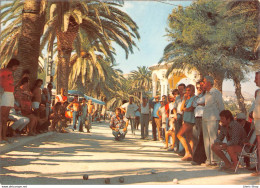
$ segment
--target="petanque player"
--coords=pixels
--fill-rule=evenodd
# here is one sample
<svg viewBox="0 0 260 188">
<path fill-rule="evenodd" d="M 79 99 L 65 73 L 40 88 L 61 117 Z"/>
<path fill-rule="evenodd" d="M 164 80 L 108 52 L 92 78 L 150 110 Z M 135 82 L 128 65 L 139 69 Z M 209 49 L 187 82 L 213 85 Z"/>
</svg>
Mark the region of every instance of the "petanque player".
<svg viewBox="0 0 260 188">
<path fill-rule="evenodd" d="M 112 129 L 112 133 L 114 136 L 116 141 L 120 141 L 124 139 L 127 132 L 128 121 L 126 122 L 125 123 L 122 113 L 121 115 L 121 110 L 120 108 L 116 108 L 115 113 L 117 113 L 113 116 L 112 117 L 110 123 L 110 128 Z"/>
</svg>

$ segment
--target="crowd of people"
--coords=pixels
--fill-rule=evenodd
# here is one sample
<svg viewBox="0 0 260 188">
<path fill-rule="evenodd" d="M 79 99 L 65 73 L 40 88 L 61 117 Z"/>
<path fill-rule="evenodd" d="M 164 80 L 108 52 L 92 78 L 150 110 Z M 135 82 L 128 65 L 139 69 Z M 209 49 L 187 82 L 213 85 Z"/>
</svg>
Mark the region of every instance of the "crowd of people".
<svg viewBox="0 0 260 188">
<path fill-rule="evenodd" d="M 73 131 L 77 130 L 83 133 L 83 127 L 85 127 L 87 133 L 90 133 L 91 125 L 94 116 L 97 112 L 91 99 L 87 101 L 84 97 L 81 102 L 76 94 L 73 101 L 70 104 L 67 96 L 65 94 L 65 90 L 61 87 L 61 94 L 55 96 L 55 100 L 52 99 L 53 93 L 52 95 L 53 83 L 48 83 L 46 88 L 42 88 L 43 80 L 37 79 L 30 89 L 30 70 L 23 70 L 20 80 L 19 80 L 15 86 L 13 75 L 20 63 L 17 59 L 11 59 L 6 68 L 0 70 L 0 98 L 1 114 L 0 139 L 1 143 L 8 143 L 12 141 L 6 137 L 22 135 L 32 136 L 50 131 L 56 131 L 62 133 L 69 133 L 66 129 L 72 118 L 73 122 L 72 127 Z"/>
<path fill-rule="evenodd" d="M 225 110 L 221 92 L 214 88 L 214 78 L 207 76 L 194 85 L 179 84 L 177 88 L 168 96 L 164 95 L 162 97 L 156 96 L 149 100 L 147 96 L 143 96 L 141 102 L 140 106 L 134 103 L 134 98 L 130 97 L 128 102 L 123 100 L 123 105 L 115 109 L 115 114 L 110 119 L 110 127 L 114 136 L 116 141 L 123 140 L 127 133 L 128 126 L 130 123 L 133 136 L 141 123 L 141 135 L 140 139 L 149 139 L 149 121 L 152 121 L 152 141 L 162 141 L 164 145 L 160 148 L 175 152 L 181 156 L 181 161 L 191 161 L 191 165 L 200 165 L 204 162 L 206 166 L 216 166 L 221 159 L 224 163 L 223 170 L 234 171 L 238 162 L 237 154 L 242 151 L 242 147 L 248 140 L 248 134 L 253 128 L 256 134 L 258 160 L 259 162 L 260 150 L 260 91 L 256 91 L 256 98 L 249 117 L 254 120 L 252 125 L 248 122 L 245 114 L 241 113 L 237 114 L 235 118 L 229 110 Z M 61 87 L 61 94 L 56 96 L 55 101 L 52 100 L 52 90 L 53 86 L 50 82 L 46 88 L 41 89 L 43 84 L 43 80 L 37 79 L 32 85 L 30 82 L 30 71 L 24 70 L 20 79 L 15 86 L 13 74 L 21 62 L 15 59 L 11 59 L 6 67 L 0 70 L 0 104 L 1 110 L 0 139 L 1 143 L 9 142 L 6 136 L 24 134 L 30 136 L 49 131 L 57 131 L 63 133 L 67 133 L 68 121 L 72 120 L 72 130 L 82 132 L 84 127 L 89 134 L 91 127 L 91 123 L 97 111 L 92 101 L 84 98 L 81 102 L 76 94 L 73 101 L 69 103 L 68 98 L 65 94 L 65 90 Z M 255 84 L 260 88 L 260 72 L 256 72 Z M 250 160 L 246 159 L 245 161 L 248 168 L 250 167 Z M 252 175 L 260 176 L 259 170 Z M 105 117 L 105 109 L 102 109 L 103 116 Z M 226 158 L 226 152 L 232 160 Z M 260 169 L 260 162 L 257 167 Z M 195 86 L 197 91 L 195 96 Z"/>
<path fill-rule="evenodd" d="M 260 94 L 259 90 L 257 91 L 255 103 L 251 113 L 253 121 L 252 125 L 248 122 L 245 114 L 241 112 L 234 117 L 230 111 L 225 109 L 221 92 L 214 88 L 214 79 L 210 76 L 205 76 L 204 79 L 196 83 L 196 86 L 192 85 L 179 84 L 177 89 L 174 89 L 170 95 L 163 95 L 162 97 L 156 96 L 149 101 L 147 96 L 142 97 L 140 106 L 134 103 L 133 97 L 129 97 L 129 102 L 124 101 L 121 107 L 116 108 L 115 115 L 111 117 L 110 127 L 114 136 L 117 141 L 123 140 L 127 133 L 127 128 L 130 123 L 132 135 L 135 135 L 135 129 L 139 129 L 136 123 L 140 117 L 141 127 L 141 139 L 148 139 L 149 133 L 148 131 L 149 121 L 152 121 L 152 141 L 161 141 L 165 144 L 160 148 L 175 152 L 180 156 L 182 161 L 191 161 L 191 165 L 199 165 L 204 164 L 207 166 L 218 166 L 222 160 L 224 164 L 220 169 L 223 170 L 234 172 L 238 163 L 238 155 L 242 150 L 243 145 L 249 142 L 251 130 L 256 132 L 258 158 L 259 160 L 260 128 L 259 121 L 260 113 L 259 106 Z M 259 176 L 260 163 L 257 167 L 251 168 L 249 158 L 245 158 L 246 167 L 252 170 L 256 169 L 258 171 L 251 175 Z M 256 73 L 255 83 L 260 87 L 260 72 Z M 197 95 L 195 95 L 195 86 L 197 91 Z M 228 153 L 230 160 L 226 157 Z"/>
</svg>

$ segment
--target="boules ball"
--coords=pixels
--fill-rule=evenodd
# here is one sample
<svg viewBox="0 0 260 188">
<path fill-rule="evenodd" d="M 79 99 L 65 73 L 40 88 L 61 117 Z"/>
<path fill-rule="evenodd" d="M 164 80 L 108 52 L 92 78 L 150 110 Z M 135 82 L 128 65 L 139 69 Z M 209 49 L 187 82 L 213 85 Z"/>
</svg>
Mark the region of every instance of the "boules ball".
<svg viewBox="0 0 260 188">
<path fill-rule="evenodd" d="M 178 184 L 178 179 L 174 178 L 173 181 L 174 184 Z"/>
<path fill-rule="evenodd" d="M 124 178 L 122 177 L 120 177 L 119 180 L 120 183 L 124 183 Z"/>
<path fill-rule="evenodd" d="M 84 174 L 83 177 L 84 180 L 88 180 L 88 175 L 86 174 Z"/>
<path fill-rule="evenodd" d="M 110 179 L 108 178 L 106 178 L 105 181 L 106 184 L 110 184 Z"/>
</svg>

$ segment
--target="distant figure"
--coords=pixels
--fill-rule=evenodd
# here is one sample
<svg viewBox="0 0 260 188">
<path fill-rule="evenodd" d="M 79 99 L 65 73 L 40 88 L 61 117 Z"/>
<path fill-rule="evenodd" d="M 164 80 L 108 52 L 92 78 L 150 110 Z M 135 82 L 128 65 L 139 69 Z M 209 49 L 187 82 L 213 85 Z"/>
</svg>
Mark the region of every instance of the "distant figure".
<svg viewBox="0 0 260 188">
<path fill-rule="evenodd" d="M 144 96 L 142 99 L 141 110 L 141 139 L 147 139 L 149 135 L 148 127 L 149 125 L 149 117 L 150 107 L 149 103 L 147 99 L 148 98 Z"/>
<path fill-rule="evenodd" d="M 135 135 L 135 112 L 139 109 L 137 105 L 134 103 L 134 99 L 135 98 L 131 97 L 129 98 L 129 102 L 122 105 L 121 108 L 124 112 L 125 110 L 125 115 L 128 120 L 128 123 L 130 120 L 132 134 Z"/>
<path fill-rule="evenodd" d="M 55 101 L 55 105 L 58 101 L 59 102 L 63 103 L 68 100 L 67 96 L 65 94 L 65 89 L 63 88 L 61 88 L 61 94 L 56 96 Z"/>
<path fill-rule="evenodd" d="M 73 122 L 72 129 L 73 131 L 78 130 L 79 132 L 83 132 L 81 121 L 81 118 L 80 117 L 82 112 L 81 111 L 81 106 L 78 100 L 78 96 L 74 96 L 74 101 L 70 103 L 67 107 L 69 109 L 73 112 Z M 78 126 L 76 126 L 77 122 L 78 120 Z"/>
<path fill-rule="evenodd" d="M 87 103 L 88 107 L 88 113 L 87 122 L 88 124 L 87 125 L 88 129 L 91 129 L 92 127 L 92 123 L 94 115 L 96 110 L 95 111 L 95 107 L 91 99 L 89 100 L 88 101 L 88 105 Z"/>
<path fill-rule="evenodd" d="M 124 139 L 125 137 L 126 136 L 128 123 L 123 120 L 123 115 L 121 114 L 121 110 L 120 108 L 116 108 L 115 113 L 117 113 L 113 116 L 112 117 L 110 123 L 110 128 L 112 129 L 112 133 L 114 136 L 116 141 L 120 141 Z"/>
<path fill-rule="evenodd" d="M 88 123 L 86 123 L 87 118 L 88 114 L 88 105 L 86 104 L 86 100 L 87 99 L 83 98 L 81 106 L 82 112 L 81 119 L 82 127 L 84 126 L 87 130 L 88 134 L 90 132 L 89 130 L 90 128 Z"/>
<path fill-rule="evenodd" d="M 158 109 L 160 108 L 161 104 L 159 101 L 159 96 L 156 96 L 154 97 L 155 101 L 156 102 L 150 103 L 150 108 L 152 108 L 153 109 L 152 114 L 152 129 L 153 137 L 153 141 L 157 141 L 157 130 L 159 130 L 160 126 L 160 120 L 157 114 Z M 162 138 L 159 136 L 160 134 L 158 133 L 159 140 Z"/>
</svg>

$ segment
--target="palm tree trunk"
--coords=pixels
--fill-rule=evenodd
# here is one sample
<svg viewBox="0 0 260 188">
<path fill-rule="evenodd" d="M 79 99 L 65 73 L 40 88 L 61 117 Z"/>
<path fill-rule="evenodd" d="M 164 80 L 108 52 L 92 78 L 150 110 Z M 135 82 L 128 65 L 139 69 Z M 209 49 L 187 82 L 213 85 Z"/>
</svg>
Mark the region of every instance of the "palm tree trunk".
<svg viewBox="0 0 260 188">
<path fill-rule="evenodd" d="M 70 17 L 69 23 L 67 31 L 64 32 L 60 31 L 57 32 L 57 38 L 58 54 L 58 58 L 57 77 L 57 81 L 56 90 L 58 95 L 60 93 L 60 89 L 63 88 L 67 91 L 64 92 L 67 94 L 68 90 L 69 67 L 69 64 L 74 40 L 76 37 L 79 29 L 79 25 L 76 22 L 73 17 Z"/>
<path fill-rule="evenodd" d="M 68 81 L 69 63 L 72 50 L 59 50 L 58 53 L 57 78 L 57 83 L 56 90 L 59 95 L 60 93 L 61 88 L 64 88 L 65 90 L 66 95 L 68 91 Z"/>
<path fill-rule="evenodd" d="M 43 33 L 44 28 L 45 16 L 44 7 L 46 4 L 45 0 L 25 0 L 24 5 L 22 23 L 22 29 L 18 44 L 18 50 L 17 59 L 19 59 L 21 63 L 16 72 L 15 77 L 15 81 L 18 81 L 20 79 L 22 71 L 25 69 L 29 69 L 31 74 L 30 75 L 30 86 L 37 79 L 38 67 L 38 60 L 40 52 L 40 39 Z"/>
<path fill-rule="evenodd" d="M 233 77 L 233 79 L 235 87 L 235 91 L 237 98 L 238 103 L 240 111 L 241 112 L 245 113 L 246 114 L 247 112 L 244 101 L 244 98 L 241 91 L 241 84 L 239 79 L 235 77 Z"/>
</svg>

